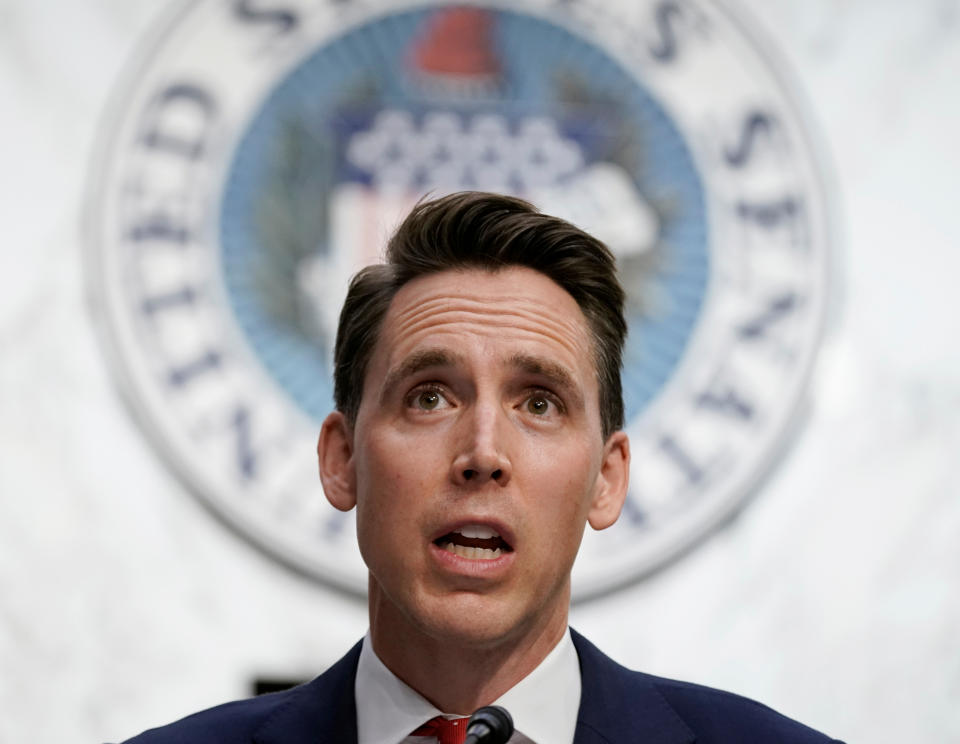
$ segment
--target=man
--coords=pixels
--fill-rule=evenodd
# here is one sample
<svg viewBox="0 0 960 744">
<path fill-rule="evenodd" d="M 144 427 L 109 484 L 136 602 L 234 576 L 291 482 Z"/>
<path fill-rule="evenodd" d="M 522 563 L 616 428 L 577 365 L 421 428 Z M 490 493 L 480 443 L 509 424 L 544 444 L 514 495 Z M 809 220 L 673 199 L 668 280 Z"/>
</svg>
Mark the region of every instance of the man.
<svg viewBox="0 0 960 744">
<path fill-rule="evenodd" d="M 338 510 L 356 509 L 358 542 L 369 572 L 370 634 L 325 674 L 294 690 L 221 706 L 134 738 L 133 742 L 219 742 L 237 744 L 453 742 L 463 726 L 450 720 L 496 701 L 512 711 L 518 731 L 511 741 L 544 744 L 728 742 L 825 742 L 829 739 L 754 702 L 730 694 L 625 670 L 567 628 L 571 569 L 587 522 L 598 531 L 616 522 L 627 493 L 630 454 L 623 423 L 620 371 L 624 336 L 623 297 L 610 251 L 589 235 L 516 199 L 488 194 L 462 193 L 417 205 L 389 242 L 386 264 L 366 268 L 353 279 L 340 319 L 335 352 L 335 411 L 324 421 L 318 444 L 320 474 L 327 498 Z"/>
</svg>

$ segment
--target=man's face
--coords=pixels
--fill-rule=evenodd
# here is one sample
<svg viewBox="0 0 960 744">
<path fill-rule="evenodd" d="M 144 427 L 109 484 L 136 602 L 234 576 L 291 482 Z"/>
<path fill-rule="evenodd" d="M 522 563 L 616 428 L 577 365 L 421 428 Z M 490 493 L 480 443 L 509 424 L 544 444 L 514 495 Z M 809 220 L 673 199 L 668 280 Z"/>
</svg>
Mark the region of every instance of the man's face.
<svg viewBox="0 0 960 744">
<path fill-rule="evenodd" d="M 626 491 L 627 442 L 620 432 L 603 441 L 591 336 L 584 316 L 572 297 L 545 275 L 516 266 L 494 273 L 477 270 L 449 271 L 412 280 L 399 291 L 388 310 L 366 374 L 361 405 L 352 431 L 337 413 L 324 425 L 342 432 L 342 436 L 321 435 L 321 469 L 328 498 L 340 509 L 356 506 L 359 547 L 370 572 L 371 602 L 380 620 L 408 625 L 429 636 L 481 646 L 565 627 L 569 600 L 569 575 L 587 519 L 599 530 L 615 521 Z"/>
</svg>

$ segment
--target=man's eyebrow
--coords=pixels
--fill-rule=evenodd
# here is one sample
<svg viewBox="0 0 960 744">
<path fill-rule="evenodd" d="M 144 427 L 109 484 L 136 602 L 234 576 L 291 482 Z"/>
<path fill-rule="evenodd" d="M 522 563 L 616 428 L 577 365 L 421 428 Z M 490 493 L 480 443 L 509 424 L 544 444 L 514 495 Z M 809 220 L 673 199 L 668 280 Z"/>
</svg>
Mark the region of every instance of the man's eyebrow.
<svg viewBox="0 0 960 744">
<path fill-rule="evenodd" d="M 510 366 L 528 373 L 545 377 L 561 388 L 569 395 L 573 395 L 579 400 L 582 395 L 575 381 L 574 377 L 566 367 L 554 361 L 540 357 L 521 353 L 513 355 L 509 361 Z"/>
<path fill-rule="evenodd" d="M 404 379 L 425 369 L 433 367 L 447 367 L 454 366 L 463 358 L 459 355 L 443 349 L 422 349 L 410 355 L 398 366 L 388 372 L 381 387 L 381 401 L 385 398 L 392 389 Z"/>
</svg>

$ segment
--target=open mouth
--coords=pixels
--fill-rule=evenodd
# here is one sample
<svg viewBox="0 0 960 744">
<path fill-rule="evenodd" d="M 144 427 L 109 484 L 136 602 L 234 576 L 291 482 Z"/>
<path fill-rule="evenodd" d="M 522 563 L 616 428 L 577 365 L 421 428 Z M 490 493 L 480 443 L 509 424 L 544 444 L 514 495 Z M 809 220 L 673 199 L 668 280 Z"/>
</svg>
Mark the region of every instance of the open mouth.
<svg viewBox="0 0 960 744">
<path fill-rule="evenodd" d="M 505 552 L 512 552 L 512 547 L 491 527 L 480 525 L 467 525 L 458 528 L 446 534 L 434 541 L 435 545 L 462 558 L 477 560 L 493 560 L 499 557 Z"/>
</svg>

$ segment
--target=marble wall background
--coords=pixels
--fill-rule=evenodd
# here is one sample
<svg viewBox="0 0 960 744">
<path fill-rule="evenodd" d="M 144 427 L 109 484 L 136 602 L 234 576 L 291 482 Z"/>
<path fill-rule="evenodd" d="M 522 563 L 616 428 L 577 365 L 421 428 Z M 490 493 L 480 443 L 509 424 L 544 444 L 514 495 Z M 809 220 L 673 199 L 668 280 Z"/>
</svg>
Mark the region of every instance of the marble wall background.
<svg viewBox="0 0 960 744">
<path fill-rule="evenodd" d="M 676 566 L 619 594 L 574 609 L 574 624 L 621 661 L 660 674 L 689 678 L 751 695 L 850 742 L 960 741 L 960 340 L 960 145 L 960 3 L 955 0 L 740 0 L 794 72 L 834 161 L 842 243 L 843 297 L 816 373 L 808 419 L 799 439 L 749 508 Z M 3 113 L 0 190 L 4 228 L 0 270 L 0 742 L 111 741 L 215 702 L 245 694 L 253 674 L 310 675 L 337 657 L 365 628 L 364 607 L 284 570 L 223 528 L 171 476 L 132 421 L 115 391 L 84 302 L 78 231 L 90 147 L 109 91 L 142 36 L 164 8 L 148 0 L 3 0 L 0 4 L 0 97 Z"/>
</svg>

